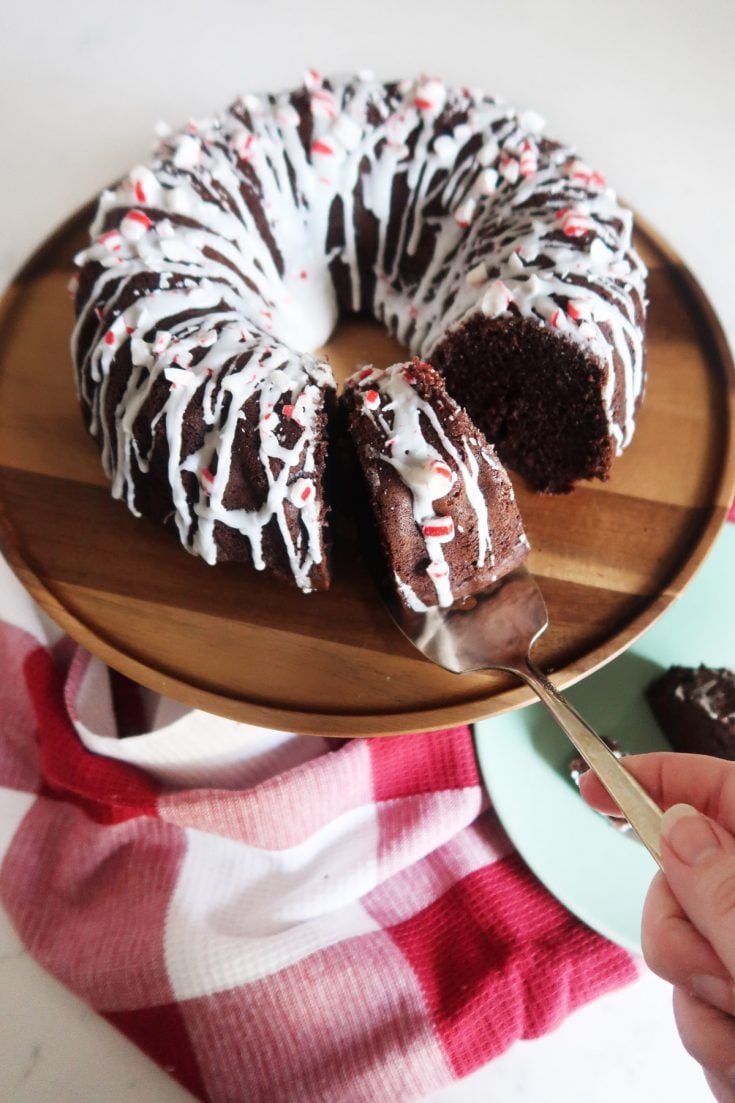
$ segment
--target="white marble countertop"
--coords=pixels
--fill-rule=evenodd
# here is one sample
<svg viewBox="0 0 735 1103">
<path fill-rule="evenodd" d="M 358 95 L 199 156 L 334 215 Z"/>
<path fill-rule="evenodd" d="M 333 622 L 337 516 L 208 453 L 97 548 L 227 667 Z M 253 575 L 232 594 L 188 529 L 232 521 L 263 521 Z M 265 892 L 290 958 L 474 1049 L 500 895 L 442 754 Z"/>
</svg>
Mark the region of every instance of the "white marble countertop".
<svg viewBox="0 0 735 1103">
<path fill-rule="evenodd" d="M 29 252 L 65 216 L 144 155 L 158 118 L 173 123 L 220 108 L 238 92 L 296 84 L 307 65 L 328 72 L 370 67 L 384 77 L 424 71 L 503 95 L 512 102 L 542 110 L 552 132 L 571 141 L 672 244 L 697 275 L 735 345 L 735 305 L 730 271 L 735 248 L 732 189 L 735 178 L 735 78 L 732 65 L 735 7 L 730 0 L 705 0 L 697 6 L 677 0 L 558 0 L 553 4 L 456 0 L 442 5 L 414 0 L 373 0 L 369 6 L 329 0 L 310 5 L 281 0 L 257 3 L 234 0 L 128 3 L 119 9 L 87 0 L 37 0 L 5 11 L 0 42 L 0 99 L 3 128 L 3 170 L 0 174 L 0 283 L 4 284 Z M 683 1052 L 673 1025 L 668 987 L 645 971 L 638 982 L 573 1014 L 555 1034 L 516 1046 L 499 1060 L 434 1097 L 433 1103 L 473 1103 L 481 1100 L 598 1103 L 665 1098 L 671 1103 L 698 1103 L 711 1099 L 698 1068 Z M 30 960 L 0 913 L 0 1102 L 165 1103 L 190 1098 L 163 1072 Z M 7 795 L 0 802 L 0 852 L 28 801 Z"/>
</svg>

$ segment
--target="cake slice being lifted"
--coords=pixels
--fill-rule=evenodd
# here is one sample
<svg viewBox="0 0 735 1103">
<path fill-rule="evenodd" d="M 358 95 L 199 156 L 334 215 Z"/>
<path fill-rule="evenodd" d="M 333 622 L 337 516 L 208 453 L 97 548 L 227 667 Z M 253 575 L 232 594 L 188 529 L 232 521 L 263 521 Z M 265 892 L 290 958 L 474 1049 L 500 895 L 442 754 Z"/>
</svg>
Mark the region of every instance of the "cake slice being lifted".
<svg viewBox="0 0 735 1103">
<path fill-rule="evenodd" d="M 529 549 L 510 481 L 493 448 L 446 391 L 441 377 L 433 368 L 417 359 L 381 370 L 366 366 L 348 380 L 342 400 L 347 412 L 349 430 L 364 477 L 384 556 L 403 605 L 417 612 L 436 605 L 447 607 L 484 589 L 522 563 Z"/>
</svg>

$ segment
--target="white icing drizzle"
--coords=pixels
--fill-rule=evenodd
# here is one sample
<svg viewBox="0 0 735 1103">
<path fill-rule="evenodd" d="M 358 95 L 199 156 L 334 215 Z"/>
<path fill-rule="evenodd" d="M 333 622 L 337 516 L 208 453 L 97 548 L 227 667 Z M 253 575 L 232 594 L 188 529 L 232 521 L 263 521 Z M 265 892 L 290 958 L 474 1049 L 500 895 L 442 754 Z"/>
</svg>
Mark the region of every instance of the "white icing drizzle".
<svg viewBox="0 0 735 1103">
<path fill-rule="evenodd" d="M 328 340 L 341 308 L 368 309 L 413 352 L 426 360 L 448 331 L 480 311 L 493 316 L 509 310 L 553 328 L 595 354 L 606 368 L 604 396 L 609 427 L 619 451 L 631 440 L 635 405 L 643 387 L 642 334 L 635 314 L 643 308 L 645 268 L 631 245 L 631 218 L 605 183 L 568 148 L 542 140 L 542 120 L 477 92 L 450 88 L 434 77 L 383 84 L 369 74 L 327 81 L 311 69 L 297 92 L 243 97 L 221 115 L 191 123 L 178 133 L 161 127 L 154 157 L 100 197 L 90 246 L 76 258 L 84 270 L 73 347 L 81 396 L 115 492 L 136 512 L 136 488 L 151 462 L 134 439 L 132 427 L 146 400 L 165 383 L 169 389 L 155 416 L 167 435 L 173 511 L 183 544 L 212 563 L 218 555 L 213 528 L 218 521 L 248 537 L 256 566 L 263 566 L 262 539 L 266 524 L 279 525 L 297 584 L 308 590 L 310 568 L 322 558 L 318 491 L 302 500 L 292 487 L 314 467 L 314 418 L 319 392 L 334 385 L 328 367 L 307 354 Z M 268 481 L 266 501 L 252 511 L 225 508 L 231 452 L 243 404 L 257 399 L 264 428 L 259 452 Z M 302 435 L 288 450 L 268 428 L 267 415 L 303 398 Z M 181 454 L 187 410 L 204 413 L 204 442 L 192 452 Z M 107 410 L 112 377 L 118 371 L 129 371 L 122 396 Z M 199 500 L 192 508 L 187 496 L 188 475 L 200 484 Z M 290 537 L 287 511 L 299 510 L 299 535 Z M 613 412 L 616 382 L 622 374 L 623 410 Z"/>
<path fill-rule="evenodd" d="M 486 499 L 480 484 L 480 462 L 492 467 L 505 485 L 509 496 L 513 496 L 512 488 L 503 468 L 492 450 L 479 447 L 477 441 L 463 438 L 460 446 L 450 438 L 433 405 L 418 392 L 413 363 L 401 363 L 382 370 L 366 367 L 354 374 L 345 384 L 356 392 L 355 409 L 377 427 L 386 444 L 376 458 L 394 469 L 411 493 L 414 520 L 423 540 L 428 561 L 427 573 L 434 587 L 438 604 L 443 607 L 451 606 L 455 600 L 452 584 L 452 572 L 443 550 L 455 538 L 455 522 L 451 516 L 437 516 L 434 503 L 449 493 L 459 479 L 468 503 L 475 515 L 477 538 L 476 568 L 494 564 L 493 546 Z M 395 574 L 396 585 L 411 608 L 422 612 L 426 608 L 407 581 Z M 427 440 L 422 425 L 422 418 L 427 421 L 441 446 L 441 452 Z"/>
</svg>

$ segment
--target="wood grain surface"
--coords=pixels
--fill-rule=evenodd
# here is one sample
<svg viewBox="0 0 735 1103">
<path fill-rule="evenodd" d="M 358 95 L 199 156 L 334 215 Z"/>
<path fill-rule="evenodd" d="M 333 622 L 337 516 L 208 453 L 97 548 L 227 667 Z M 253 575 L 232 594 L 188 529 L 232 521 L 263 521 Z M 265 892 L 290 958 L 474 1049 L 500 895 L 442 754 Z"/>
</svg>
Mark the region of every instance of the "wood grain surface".
<svg viewBox="0 0 735 1103">
<path fill-rule="evenodd" d="M 431 665 L 404 640 L 382 606 L 355 535 L 341 524 L 331 591 L 305 596 L 264 574 L 238 566 L 209 567 L 185 553 L 172 534 L 132 514 L 111 496 L 93 440 L 84 431 L 77 405 L 69 348 L 73 309 L 66 291 L 74 252 L 85 242 L 89 208 L 72 217 L 26 264 L 0 304 L 0 547 L 33 597 L 76 641 L 143 685 L 196 707 L 251 723 L 312 734 L 357 736 L 436 728 L 482 718 L 528 702 L 532 694 L 499 674 L 453 675 Z M 537 659 L 563 688 L 613 658 L 649 626 L 682 590 L 704 558 L 725 517 L 735 484 L 735 451 L 731 426 L 735 405 L 732 362 L 722 332 L 700 288 L 673 252 L 638 221 L 637 244 L 650 268 L 647 391 L 633 444 L 615 464 L 609 483 L 582 483 L 570 496 L 535 496 L 514 480 L 533 551 L 530 560 L 549 607 L 550 627 L 536 648 Z M 402 350 L 373 323 L 358 319 L 342 323 L 326 350 L 339 379 L 363 362 L 388 363 L 402 357 Z"/>
</svg>

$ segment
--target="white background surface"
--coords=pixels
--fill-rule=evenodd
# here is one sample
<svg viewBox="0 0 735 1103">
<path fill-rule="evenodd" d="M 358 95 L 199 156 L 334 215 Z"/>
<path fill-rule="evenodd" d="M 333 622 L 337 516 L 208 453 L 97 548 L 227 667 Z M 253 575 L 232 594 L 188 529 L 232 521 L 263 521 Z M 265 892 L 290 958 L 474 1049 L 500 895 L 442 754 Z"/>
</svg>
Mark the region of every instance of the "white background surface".
<svg viewBox="0 0 735 1103">
<path fill-rule="evenodd" d="M 29 252 L 62 218 L 146 155 L 157 119 L 174 124 L 218 110 L 240 92 L 296 85 L 306 67 L 335 72 L 368 67 L 384 78 L 425 72 L 498 93 L 517 105 L 535 107 L 546 117 L 550 134 L 576 143 L 580 151 L 677 249 L 702 282 L 734 344 L 735 310 L 731 272 L 735 248 L 734 196 L 735 166 L 735 5 L 729 0 L 617 0 L 613 4 L 591 0 L 475 2 L 471 0 L 374 0 L 370 3 L 219 0 L 108 4 L 87 0 L 14 2 L 0 33 L 0 108 L 2 112 L 0 281 L 4 284 Z M 481 1100 L 588 1103 L 665 1099 L 671 1103 L 697 1103 L 711 1099 L 696 1065 L 684 1054 L 672 1024 L 668 987 L 646 974 L 638 983 L 574 1014 L 554 1035 L 518 1046 L 493 1064 L 435 1097 L 434 1103 L 477 1103 Z M 190 1098 L 128 1043 L 30 961 L 0 914 L 0 1100 L 27 1103 L 45 1100 L 106 1103 L 172 1103 Z M 0 844 L 24 809 L 24 799 L 0 804 Z"/>
</svg>

